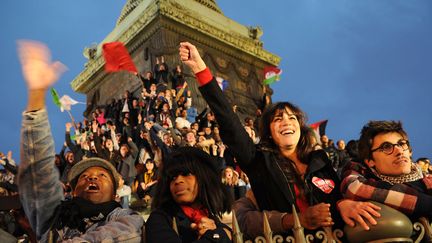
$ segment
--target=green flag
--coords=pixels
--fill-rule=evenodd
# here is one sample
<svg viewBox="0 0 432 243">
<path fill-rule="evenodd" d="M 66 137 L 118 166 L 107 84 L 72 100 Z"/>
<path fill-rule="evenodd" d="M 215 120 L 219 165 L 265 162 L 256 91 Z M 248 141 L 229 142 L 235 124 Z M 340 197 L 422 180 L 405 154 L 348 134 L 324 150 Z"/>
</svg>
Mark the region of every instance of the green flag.
<svg viewBox="0 0 432 243">
<path fill-rule="evenodd" d="M 59 96 L 57 92 L 54 88 L 51 88 L 51 93 L 53 100 L 54 104 L 58 106 L 60 108 L 61 108 L 61 104 Z"/>
</svg>

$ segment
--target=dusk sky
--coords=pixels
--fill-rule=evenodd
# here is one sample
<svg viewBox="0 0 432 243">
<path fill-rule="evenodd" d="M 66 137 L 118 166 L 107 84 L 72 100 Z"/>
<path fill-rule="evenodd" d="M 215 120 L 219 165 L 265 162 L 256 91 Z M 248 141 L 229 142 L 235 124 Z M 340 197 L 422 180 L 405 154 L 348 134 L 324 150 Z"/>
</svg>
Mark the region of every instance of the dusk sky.
<svg viewBox="0 0 432 243">
<path fill-rule="evenodd" d="M 413 146 L 413 158 L 432 157 L 432 112 L 430 106 L 432 102 L 432 0 L 327 0 L 273 0 L 261 1 L 239 0 L 218 0 L 218 5 L 226 16 L 246 26 L 261 26 L 265 34 L 261 37 L 265 49 L 282 57 L 280 67 L 283 71 L 281 81 L 270 86 L 275 90 L 273 101 L 290 101 L 301 107 L 308 115 L 310 123 L 328 118 L 327 133 L 331 139 L 357 139 L 361 128 L 369 120 L 389 119 L 402 121 Z M 54 86 L 60 94 L 67 94 L 76 100 L 85 102 L 85 97 L 72 91 L 70 83 L 82 70 L 86 60 L 82 54 L 84 47 L 103 40 L 114 27 L 125 1 L 87 0 L 63 1 L 55 0 L 31 1 L 3 0 L 0 9 L 0 70 L 3 77 L 0 83 L 1 95 L 0 109 L 2 113 L 0 124 L 0 152 L 13 151 L 15 160 L 19 162 L 19 154 L 21 114 L 26 104 L 26 91 L 16 51 L 16 40 L 21 39 L 32 39 L 46 43 L 52 51 L 53 60 L 61 60 L 69 69 Z M 51 103 L 51 97 L 47 97 L 49 115 L 58 152 L 64 140 L 65 123 L 69 121 L 68 113 L 62 113 Z M 81 120 L 85 105 L 77 105 L 72 108 L 75 118 Z"/>
</svg>

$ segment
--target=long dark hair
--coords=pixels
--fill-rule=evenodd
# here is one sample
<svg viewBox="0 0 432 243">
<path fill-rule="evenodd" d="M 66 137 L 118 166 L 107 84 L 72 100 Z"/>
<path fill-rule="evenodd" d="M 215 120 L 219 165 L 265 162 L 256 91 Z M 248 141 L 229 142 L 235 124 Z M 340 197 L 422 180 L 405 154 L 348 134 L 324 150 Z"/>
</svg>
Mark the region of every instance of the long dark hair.
<svg viewBox="0 0 432 243">
<path fill-rule="evenodd" d="M 203 151 L 197 148 L 191 147 L 182 147 L 177 149 L 164 159 L 162 168 L 159 180 L 158 180 L 156 192 L 152 205 L 153 208 L 157 208 L 169 211 L 172 206 L 177 204 L 172 197 L 170 189 L 170 184 L 173 178 L 178 175 L 191 173 L 195 176 L 198 184 L 198 193 L 195 200 L 202 206 L 206 208 L 211 216 L 221 217 L 223 213 L 231 210 L 231 204 L 232 200 L 226 189 L 222 183 L 216 161 Z"/>
<path fill-rule="evenodd" d="M 298 107 L 291 103 L 287 102 L 278 102 L 271 105 L 267 107 L 262 116 L 260 120 L 259 128 L 261 143 L 263 147 L 270 148 L 279 154 L 279 148 L 277 144 L 275 144 L 273 139 L 271 136 L 270 125 L 274 118 L 274 117 L 287 109 L 291 110 L 296 117 L 300 125 L 300 138 L 296 148 L 296 152 L 299 160 L 303 163 L 307 163 L 309 154 L 313 151 L 313 139 L 314 135 L 312 130 L 306 125 L 307 117 L 305 113 Z"/>
</svg>

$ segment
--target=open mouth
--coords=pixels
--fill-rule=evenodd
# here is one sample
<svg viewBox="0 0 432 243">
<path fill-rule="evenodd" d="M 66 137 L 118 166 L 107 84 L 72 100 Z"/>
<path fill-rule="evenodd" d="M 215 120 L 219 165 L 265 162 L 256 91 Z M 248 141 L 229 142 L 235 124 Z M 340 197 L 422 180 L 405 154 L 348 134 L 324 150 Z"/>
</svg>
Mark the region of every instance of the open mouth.
<svg viewBox="0 0 432 243">
<path fill-rule="evenodd" d="M 280 133 L 280 134 L 285 135 L 290 135 L 295 133 L 294 130 L 288 129 L 284 130 L 283 129 Z"/>
<path fill-rule="evenodd" d="M 86 187 L 85 191 L 88 192 L 95 192 L 99 191 L 99 186 L 95 183 L 91 183 Z"/>
</svg>

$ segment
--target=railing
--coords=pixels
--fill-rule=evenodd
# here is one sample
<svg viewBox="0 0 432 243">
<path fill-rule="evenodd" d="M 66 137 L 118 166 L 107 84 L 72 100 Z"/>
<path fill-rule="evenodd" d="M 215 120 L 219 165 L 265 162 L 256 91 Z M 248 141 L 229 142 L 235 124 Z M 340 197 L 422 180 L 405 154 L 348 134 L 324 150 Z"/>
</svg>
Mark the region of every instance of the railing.
<svg viewBox="0 0 432 243">
<path fill-rule="evenodd" d="M 304 234 L 304 229 L 301 225 L 295 209 L 293 206 L 294 226 L 292 230 L 294 235 L 285 237 L 278 235 L 273 235 L 269 222 L 265 213 L 263 214 L 264 232 L 263 236 L 256 237 L 253 241 L 249 240 L 245 241 L 243 239 L 243 235 L 240 229 L 234 212 L 232 212 L 232 219 L 233 241 L 235 243 L 267 243 L 274 242 L 281 243 L 285 242 L 296 243 L 306 243 L 319 241 L 327 243 L 342 243 L 344 234 L 343 230 L 339 229 L 332 230 L 331 227 L 324 227 L 323 230 L 317 231 L 314 235 L 310 234 Z M 418 222 L 413 223 L 413 233 L 411 238 L 388 238 L 378 239 L 370 242 L 378 243 L 383 242 L 413 242 L 415 243 L 422 242 L 423 239 L 428 240 L 425 242 L 431 242 L 432 236 L 432 225 L 427 218 L 421 217 Z M 358 242 L 362 242 L 361 238 Z"/>
<path fill-rule="evenodd" d="M 252 240 L 243 241 L 243 234 L 240 229 L 234 211 L 232 211 L 232 230 L 233 232 L 232 239 L 234 243 L 282 243 L 286 242 L 293 243 L 307 243 L 320 241 L 324 243 L 344 243 L 348 241 L 344 237 L 344 233 L 342 229 L 336 229 L 332 230 L 331 227 L 324 227 L 323 230 L 318 231 L 313 234 L 304 234 L 304 228 L 302 227 L 294 206 L 293 207 L 293 216 L 294 220 L 293 235 L 289 236 L 273 235 L 269 222 L 265 213 L 263 215 L 263 236 L 259 236 Z M 432 225 L 428 219 L 424 217 L 420 217 L 418 222 L 413 222 L 413 232 L 410 238 L 403 237 L 375 239 L 371 241 L 367 241 L 360 239 L 355 239 L 356 242 L 382 243 L 397 242 L 409 242 L 413 243 L 428 242 L 432 242 Z M 178 230 L 175 217 L 174 217 L 172 226 L 175 232 L 178 234 Z"/>
</svg>

